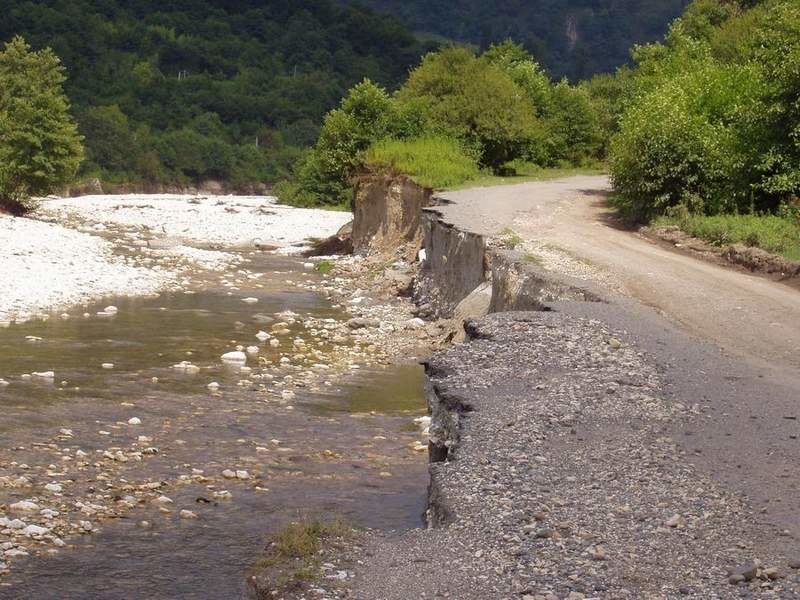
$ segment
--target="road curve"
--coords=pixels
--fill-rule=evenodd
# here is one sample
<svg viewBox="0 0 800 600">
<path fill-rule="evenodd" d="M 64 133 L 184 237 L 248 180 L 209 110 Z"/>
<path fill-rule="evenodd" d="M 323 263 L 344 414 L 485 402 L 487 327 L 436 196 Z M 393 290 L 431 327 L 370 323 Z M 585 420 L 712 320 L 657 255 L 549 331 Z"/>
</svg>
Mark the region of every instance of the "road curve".
<svg viewBox="0 0 800 600">
<path fill-rule="evenodd" d="M 537 247 L 545 244 L 549 251 L 562 252 L 565 259 L 579 260 L 597 267 L 587 271 L 617 281 L 619 291 L 642 304 L 654 308 L 691 334 L 703 338 L 759 367 L 789 369 L 800 372 L 800 292 L 786 285 L 670 250 L 635 233 L 619 228 L 606 205 L 610 184 L 605 176 L 579 176 L 552 181 L 473 189 L 441 194 L 451 203 L 441 208 L 445 219 L 464 229 L 487 235 L 497 234 L 508 228 Z"/>
</svg>

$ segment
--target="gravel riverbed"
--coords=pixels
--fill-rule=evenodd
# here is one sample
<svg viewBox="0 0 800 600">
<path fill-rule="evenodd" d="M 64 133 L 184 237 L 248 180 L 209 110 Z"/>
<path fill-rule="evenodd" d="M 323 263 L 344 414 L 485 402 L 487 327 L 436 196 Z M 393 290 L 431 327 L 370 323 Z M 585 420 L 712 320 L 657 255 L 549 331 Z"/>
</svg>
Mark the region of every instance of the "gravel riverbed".
<svg viewBox="0 0 800 600">
<path fill-rule="evenodd" d="M 4 267 L 0 284 L 0 325 L 31 318 L 108 295 L 148 295 L 187 284 L 192 270 L 232 268 L 240 258 L 219 249 L 253 249 L 257 245 L 288 250 L 310 238 L 332 235 L 351 218 L 348 213 L 277 206 L 271 197 L 160 196 L 95 196 L 45 200 L 31 219 L 0 215 L 0 263 Z"/>
</svg>

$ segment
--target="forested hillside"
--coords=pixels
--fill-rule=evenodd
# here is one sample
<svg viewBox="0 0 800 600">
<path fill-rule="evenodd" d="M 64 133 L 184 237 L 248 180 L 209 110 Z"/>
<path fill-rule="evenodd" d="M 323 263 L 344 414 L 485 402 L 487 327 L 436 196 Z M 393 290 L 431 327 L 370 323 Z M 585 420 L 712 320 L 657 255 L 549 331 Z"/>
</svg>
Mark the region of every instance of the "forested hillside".
<svg viewBox="0 0 800 600">
<path fill-rule="evenodd" d="M 6 42 L 21 34 L 35 49 L 50 47 L 66 66 L 66 90 L 85 139 L 86 159 L 80 172 L 110 181 L 153 183 L 177 183 L 216 178 L 239 186 L 274 181 L 285 172 L 302 147 L 315 141 L 323 114 L 336 104 L 345 91 L 366 76 L 392 89 L 417 62 L 426 49 L 395 19 L 326 0 L 233 0 L 228 2 L 171 0 L 4 0 L 0 28 L 0 41 Z"/>
<path fill-rule="evenodd" d="M 476 0 L 358 0 L 362 4 L 397 15 L 416 32 L 434 34 L 453 40 L 472 43 L 485 50 L 490 44 L 510 38 L 523 44 L 550 73 L 557 77 L 564 75 L 576 80 L 601 72 L 611 72 L 628 60 L 630 48 L 635 44 L 654 41 L 663 35 L 668 25 L 688 5 L 688 0 L 527 0 L 499 0 L 492 2 Z"/>
</svg>

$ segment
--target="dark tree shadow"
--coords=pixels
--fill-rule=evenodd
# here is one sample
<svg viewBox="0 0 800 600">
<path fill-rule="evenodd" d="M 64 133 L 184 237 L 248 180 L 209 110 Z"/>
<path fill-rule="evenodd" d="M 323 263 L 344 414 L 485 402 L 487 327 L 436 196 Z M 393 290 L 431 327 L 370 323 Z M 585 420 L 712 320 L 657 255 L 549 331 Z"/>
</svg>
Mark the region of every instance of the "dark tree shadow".
<svg viewBox="0 0 800 600">
<path fill-rule="evenodd" d="M 579 191 L 586 196 L 591 197 L 590 204 L 591 207 L 597 209 L 598 215 L 598 221 L 608 227 L 622 231 L 635 231 L 637 227 L 628 223 L 621 217 L 616 209 L 609 204 L 609 199 L 612 193 L 608 190 L 596 189 L 584 189 Z"/>
</svg>

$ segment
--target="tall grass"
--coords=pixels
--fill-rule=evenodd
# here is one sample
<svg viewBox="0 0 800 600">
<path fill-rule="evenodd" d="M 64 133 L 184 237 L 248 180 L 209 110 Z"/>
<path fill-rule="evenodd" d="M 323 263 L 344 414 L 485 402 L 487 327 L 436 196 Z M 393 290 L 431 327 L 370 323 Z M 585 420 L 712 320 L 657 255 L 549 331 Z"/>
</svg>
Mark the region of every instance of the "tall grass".
<svg viewBox="0 0 800 600">
<path fill-rule="evenodd" d="M 709 216 L 684 214 L 679 216 L 659 217 L 654 222 L 655 226 L 675 225 L 688 234 L 706 241 L 717 246 L 725 246 L 736 243 L 759 248 L 771 253 L 782 255 L 791 260 L 800 260 L 800 224 L 794 222 L 790 219 L 773 215 L 725 215 Z"/>
<path fill-rule="evenodd" d="M 385 168 L 408 175 L 421 186 L 437 189 L 445 188 L 460 184 L 478 177 L 480 173 L 476 160 L 468 155 L 457 141 L 445 137 L 430 136 L 407 140 L 386 139 L 377 142 L 371 146 L 367 152 L 367 164 L 374 167 Z"/>
</svg>

